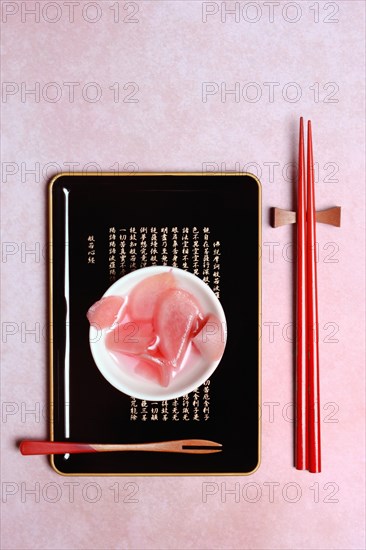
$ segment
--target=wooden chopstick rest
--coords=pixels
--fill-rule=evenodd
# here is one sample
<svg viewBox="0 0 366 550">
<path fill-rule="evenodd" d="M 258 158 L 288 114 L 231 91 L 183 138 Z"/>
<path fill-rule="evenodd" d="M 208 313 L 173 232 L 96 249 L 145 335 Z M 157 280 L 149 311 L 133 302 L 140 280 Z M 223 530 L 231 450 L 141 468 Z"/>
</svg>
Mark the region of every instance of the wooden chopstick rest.
<svg viewBox="0 0 366 550">
<path fill-rule="evenodd" d="M 296 223 L 297 215 L 295 211 L 286 210 L 275 207 L 271 209 L 271 227 L 276 228 L 282 226 Z M 341 207 L 337 206 L 316 212 L 316 219 L 317 223 L 321 223 L 335 226 L 340 228 L 341 224 Z"/>
</svg>

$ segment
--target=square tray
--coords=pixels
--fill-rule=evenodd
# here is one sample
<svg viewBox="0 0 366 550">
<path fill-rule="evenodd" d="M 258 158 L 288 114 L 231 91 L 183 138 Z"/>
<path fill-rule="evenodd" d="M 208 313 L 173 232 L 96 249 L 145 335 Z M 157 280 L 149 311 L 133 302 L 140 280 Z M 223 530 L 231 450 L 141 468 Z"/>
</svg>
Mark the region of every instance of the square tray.
<svg viewBox="0 0 366 550">
<path fill-rule="evenodd" d="M 260 386 L 260 278 L 261 192 L 259 180 L 250 174 L 153 173 L 119 174 L 60 174 L 52 180 L 49 188 L 50 240 L 50 326 L 51 440 L 102 443 L 137 443 L 178 439 L 209 439 L 223 444 L 222 453 L 205 455 L 138 452 L 55 455 L 50 458 L 56 472 L 66 475 L 192 475 L 249 474 L 258 467 L 260 458 L 260 427 L 259 408 Z M 160 403 L 146 402 L 126 396 L 107 382 L 96 367 L 89 347 L 89 324 L 86 318 L 87 310 L 115 280 L 132 270 L 146 266 L 163 264 L 176 266 L 194 273 L 208 283 L 219 298 L 226 314 L 229 337 L 222 361 L 210 379 L 194 392 L 182 398 Z"/>
</svg>

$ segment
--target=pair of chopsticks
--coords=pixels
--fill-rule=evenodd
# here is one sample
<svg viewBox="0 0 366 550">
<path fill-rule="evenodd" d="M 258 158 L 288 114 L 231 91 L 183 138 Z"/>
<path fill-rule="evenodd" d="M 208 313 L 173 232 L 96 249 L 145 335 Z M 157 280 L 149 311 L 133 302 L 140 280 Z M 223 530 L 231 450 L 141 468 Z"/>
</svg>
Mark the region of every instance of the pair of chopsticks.
<svg viewBox="0 0 366 550">
<path fill-rule="evenodd" d="M 321 472 L 320 412 L 319 381 L 319 344 L 316 251 L 316 218 L 314 184 L 314 171 L 311 121 L 308 121 L 307 132 L 307 158 L 305 174 L 305 153 L 303 117 L 300 122 L 298 176 L 297 238 L 297 348 L 296 371 L 296 430 L 295 463 L 296 468 L 300 470 L 308 470 L 313 473 Z"/>
<path fill-rule="evenodd" d="M 222 451 L 222 445 L 213 441 L 197 439 L 181 440 L 134 444 L 96 444 L 48 441 L 41 441 L 25 440 L 20 443 L 20 452 L 24 455 L 43 455 L 75 453 L 116 452 L 129 452 L 134 451 L 157 452 L 183 453 L 196 454 L 209 454 Z"/>
</svg>

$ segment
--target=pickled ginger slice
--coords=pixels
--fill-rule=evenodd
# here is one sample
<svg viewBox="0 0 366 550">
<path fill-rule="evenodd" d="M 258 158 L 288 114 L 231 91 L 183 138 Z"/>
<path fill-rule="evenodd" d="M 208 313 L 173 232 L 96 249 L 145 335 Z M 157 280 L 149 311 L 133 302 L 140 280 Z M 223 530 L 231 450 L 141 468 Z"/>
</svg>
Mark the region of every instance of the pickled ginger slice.
<svg viewBox="0 0 366 550">
<path fill-rule="evenodd" d="M 176 286 L 176 281 L 171 271 L 170 271 L 159 274 L 154 275 L 143 280 L 133 288 L 130 294 L 128 307 L 131 318 L 135 319 L 148 321 L 152 319 L 157 301 L 163 292 Z"/>
<path fill-rule="evenodd" d="M 202 328 L 198 334 L 193 338 L 192 342 L 204 358 L 210 361 L 217 361 L 222 357 L 226 343 L 226 333 L 225 328 L 216 316 L 212 314 L 208 315 Z"/>
<path fill-rule="evenodd" d="M 129 321 L 131 322 L 117 324 L 113 329 L 107 332 L 105 340 L 106 347 L 111 351 L 130 354 L 134 355 L 138 355 L 146 352 L 150 346 L 153 346 L 156 340 L 156 337 L 152 323 L 139 321 Z"/>
<path fill-rule="evenodd" d="M 192 337 L 192 333 L 197 324 L 197 320 L 200 316 L 199 307 L 191 294 L 181 289 L 172 289 L 164 292 L 160 297 L 155 310 L 153 322 L 156 331 L 159 337 L 159 349 L 165 360 L 175 368 L 180 368 Z"/>
<path fill-rule="evenodd" d="M 109 328 L 116 322 L 121 320 L 124 314 L 125 298 L 121 296 L 110 296 L 102 298 L 91 306 L 87 312 L 87 316 L 89 323 L 99 329 Z"/>
</svg>

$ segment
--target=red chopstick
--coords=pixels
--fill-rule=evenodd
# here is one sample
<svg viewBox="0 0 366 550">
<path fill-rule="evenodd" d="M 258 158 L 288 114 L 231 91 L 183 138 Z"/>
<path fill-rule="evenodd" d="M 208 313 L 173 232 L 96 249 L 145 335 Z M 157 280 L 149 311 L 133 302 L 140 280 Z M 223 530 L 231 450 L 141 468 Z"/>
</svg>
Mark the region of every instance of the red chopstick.
<svg viewBox="0 0 366 550">
<path fill-rule="evenodd" d="M 296 420 L 295 467 L 300 470 L 308 470 L 313 473 L 321 472 L 320 415 L 319 372 L 319 348 L 317 281 L 316 250 L 316 219 L 312 135 L 311 121 L 308 122 L 307 156 L 307 169 L 305 174 L 304 134 L 303 119 L 300 120 L 297 219 L 297 347 L 296 370 Z"/>
<path fill-rule="evenodd" d="M 311 122 L 309 120 L 308 126 L 307 161 L 307 243 L 306 266 L 307 324 L 308 370 L 307 376 L 308 388 L 308 435 L 309 463 L 308 468 L 311 473 L 321 472 L 320 412 L 319 377 L 319 346 L 317 281 L 316 250 L 316 216 L 314 182 L 314 172 Z"/>
<path fill-rule="evenodd" d="M 296 422 L 295 465 L 297 469 L 302 470 L 308 469 L 308 436 L 307 389 L 307 355 L 306 312 L 307 307 L 306 300 L 306 197 L 305 163 L 304 144 L 304 136 L 303 119 L 301 116 L 300 121 L 299 150 L 298 167 L 298 195 L 297 218 L 297 325 L 296 390 Z"/>
</svg>

